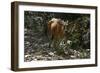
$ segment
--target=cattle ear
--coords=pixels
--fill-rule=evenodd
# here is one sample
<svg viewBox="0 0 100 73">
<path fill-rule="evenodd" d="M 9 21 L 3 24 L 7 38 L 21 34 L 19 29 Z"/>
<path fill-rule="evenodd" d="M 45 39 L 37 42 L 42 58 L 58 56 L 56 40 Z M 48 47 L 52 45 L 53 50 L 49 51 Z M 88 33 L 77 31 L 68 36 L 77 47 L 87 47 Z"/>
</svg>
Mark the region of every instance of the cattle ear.
<svg viewBox="0 0 100 73">
<path fill-rule="evenodd" d="M 53 22 L 51 19 L 48 23 L 48 25 L 51 25 Z"/>
<path fill-rule="evenodd" d="M 58 23 L 62 25 L 64 24 L 62 20 L 60 18 L 58 22 Z"/>
</svg>

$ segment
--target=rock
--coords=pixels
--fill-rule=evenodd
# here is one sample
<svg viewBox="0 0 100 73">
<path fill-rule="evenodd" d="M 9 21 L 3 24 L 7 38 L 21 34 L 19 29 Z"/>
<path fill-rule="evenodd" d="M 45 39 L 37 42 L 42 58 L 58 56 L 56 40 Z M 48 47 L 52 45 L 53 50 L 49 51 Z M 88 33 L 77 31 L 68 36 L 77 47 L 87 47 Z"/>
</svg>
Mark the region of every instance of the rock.
<svg viewBox="0 0 100 73">
<path fill-rule="evenodd" d="M 68 55 L 68 51 L 64 51 L 65 54 Z"/>
<path fill-rule="evenodd" d="M 25 44 L 28 45 L 31 43 L 27 41 Z"/>
<path fill-rule="evenodd" d="M 30 57 L 32 56 L 30 55 L 25 55 L 25 58 Z"/>
<path fill-rule="evenodd" d="M 33 55 L 32 57 L 33 61 L 35 58 Z"/>
<path fill-rule="evenodd" d="M 69 55 L 73 55 L 74 53 L 73 49 L 68 49 L 68 51 Z"/>
<path fill-rule="evenodd" d="M 43 55 L 40 55 L 36 56 L 36 58 L 41 58 L 42 56 Z"/>
<path fill-rule="evenodd" d="M 25 27 L 24 31 L 25 35 L 27 33 L 27 29 Z"/>
<path fill-rule="evenodd" d="M 34 60 L 35 61 L 37 61 L 36 57 Z"/>
<path fill-rule="evenodd" d="M 35 59 L 39 60 L 43 60 L 43 59 L 41 55 L 35 57 L 37 58 Z"/>
<path fill-rule="evenodd" d="M 54 53 L 52 52 L 49 53 L 50 56 L 54 56 Z"/>
<path fill-rule="evenodd" d="M 47 60 L 52 60 L 52 58 L 50 57 L 48 57 Z"/>
<path fill-rule="evenodd" d="M 73 55 L 69 56 L 73 59 L 75 59 L 77 57 Z"/>
<path fill-rule="evenodd" d="M 70 45 L 72 42 L 73 41 L 68 40 L 67 43 L 68 44 Z"/>
<path fill-rule="evenodd" d="M 26 32 L 27 30 L 25 27 L 24 31 Z"/>
<path fill-rule="evenodd" d="M 24 36 L 25 39 L 29 38 L 27 37 L 29 36 Z"/>
<path fill-rule="evenodd" d="M 58 57 L 54 56 L 54 58 L 53 56 L 51 60 L 58 60 Z"/>
<path fill-rule="evenodd" d="M 32 53 L 34 53 L 36 51 L 32 49 L 31 52 Z"/>
<path fill-rule="evenodd" d="M 48 57 L 48 55 L 45 55 L 45 57 Z"/>
<path fill-rule="evenodd" d="M 59 56 L 58 59 L 59 60 L 64 60 L 64 58 Z"/>
<path fill-rule="evenodd" d="M 87 52 L 91 51 L 89 50 L 91 49 L 86 49 Z"/>
</svg>

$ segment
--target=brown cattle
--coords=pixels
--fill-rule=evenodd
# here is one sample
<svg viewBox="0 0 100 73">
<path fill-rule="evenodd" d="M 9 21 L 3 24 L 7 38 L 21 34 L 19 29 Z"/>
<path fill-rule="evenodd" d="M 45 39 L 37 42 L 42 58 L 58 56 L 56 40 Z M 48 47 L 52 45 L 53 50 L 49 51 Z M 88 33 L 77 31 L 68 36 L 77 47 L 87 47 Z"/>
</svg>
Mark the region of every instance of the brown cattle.
<svg viewBox="0 0 100 73">
<path fill-rule="evenodd" d="M 49 35 L 51 38 L 50 47 L 51 45 L 56 48 L 57 48 L 57 47 L 60 43 L 64 36 L 64 24 L 62 20 L 61 19 L 53 18 L 48 22 L 48 29 Z"/>
</svg>

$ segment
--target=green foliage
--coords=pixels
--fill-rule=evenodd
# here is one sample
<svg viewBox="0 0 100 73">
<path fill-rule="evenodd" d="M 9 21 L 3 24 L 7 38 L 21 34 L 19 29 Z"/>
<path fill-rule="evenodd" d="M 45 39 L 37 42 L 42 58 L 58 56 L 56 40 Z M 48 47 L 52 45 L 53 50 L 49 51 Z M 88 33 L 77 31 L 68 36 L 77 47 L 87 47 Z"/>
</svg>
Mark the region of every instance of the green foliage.
<svg viewBox="0 0 100 73">
<path fill-rule="evenodd" d="M 75 49 L 76 48 L 76 49 L 81 49 L 82 47 L 83 49 L 89 49 L 90 48 L 90 23 L 89 23 L 90 19 L 89 19 L 89 15 L 80 15 L 80 17 L 79 17 L 74 20 L 74 22 L 72 20 L 73 24 L 72 23 L 69 25 L 69 30 L 71 28 L 71 30 L 69 31 L 71 36 L 69 38 L 72 41 L 71 48 L 74 48 Z M 74 25 L 73 24 L 74 24 Z M 70 27 L 71 26 L 71 27 Z"/>
</svg>

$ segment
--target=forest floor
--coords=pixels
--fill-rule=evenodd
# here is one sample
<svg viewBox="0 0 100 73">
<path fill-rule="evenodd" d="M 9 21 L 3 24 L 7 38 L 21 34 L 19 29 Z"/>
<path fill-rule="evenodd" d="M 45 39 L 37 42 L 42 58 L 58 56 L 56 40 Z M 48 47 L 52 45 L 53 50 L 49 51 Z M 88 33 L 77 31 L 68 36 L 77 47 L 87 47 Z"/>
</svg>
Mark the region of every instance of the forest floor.
<svg viewBox="0 0 100 73">
<path fill-rule="evenodd" d="M 65 49 L 59 49 L 62 51 L 60 55 L 55 49 L 49 47 L 49 41 L 47 37 L 42 33 L 38 32 L 38 34 L 36 31 L 36 33 L 31 30 L 29 30 L 25 29 L 24 41 L 25 39 L 24 43 L 25 47 L 24 45 L 24 61 L 27 62 L 41 60 L 47 61 L 50 60 L 62 60 L 77 59 L 83 59 L 90 58 L 90 49 L 81 49 L 75 50 L 77 49 L 70 49 L 72 48 L 68 49 L 64 50 Z"/>
</svg>

